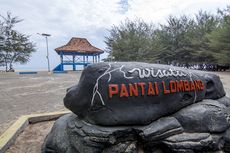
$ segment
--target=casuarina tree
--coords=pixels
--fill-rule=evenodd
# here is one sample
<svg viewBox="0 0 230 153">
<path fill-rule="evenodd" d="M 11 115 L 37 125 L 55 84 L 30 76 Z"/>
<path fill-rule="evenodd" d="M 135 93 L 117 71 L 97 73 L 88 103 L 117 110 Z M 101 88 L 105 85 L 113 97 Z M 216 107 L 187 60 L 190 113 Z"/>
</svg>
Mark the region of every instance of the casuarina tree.
<svg viewBox="0 0 230 153">
<path fill-rule="evenodd" d="M 188 66 L 191 64 L 211 64 L 215 65 L 220 64 L 229 64 L 230 54 L 230 38 L 230 18 L 229 16 L 230 8 L 228 5 L 227 9 L 220 10 L 215 15 L 202 10 L 192 16 L 188 16 L 184 15 L 180 16 L 169 16 L 166 23 L 157 25 L 147 23 L 140 19 L 132 21 L 128 19 L 117 26 L 113 26 L 109 31 L 110 33 L 109 37 L 105 37 L 105 42 L 107 46 L 107 51 L 109 55 L 106 61 L 142 61 L 146 62 L 171 64 L 175 65 Z"/>
<path fill-rule="evenodd" d="M 16 24 L 22 21 L 22 20 L 17 17 L 12 17 L 11 13 L 7 11 L 7 15 L 5 16 L 0 15 L 0 64 L 1 66 L 5 66 L 5 70 L 8 71 L 12 71 L 13 69 L 13 63 L 18 63 L 22 64 L 28 62 L 32 52 L 35 52 L 35 44 L 29 40 L 29 36 L 23 34 L 14 29 Z"/>
</svg>

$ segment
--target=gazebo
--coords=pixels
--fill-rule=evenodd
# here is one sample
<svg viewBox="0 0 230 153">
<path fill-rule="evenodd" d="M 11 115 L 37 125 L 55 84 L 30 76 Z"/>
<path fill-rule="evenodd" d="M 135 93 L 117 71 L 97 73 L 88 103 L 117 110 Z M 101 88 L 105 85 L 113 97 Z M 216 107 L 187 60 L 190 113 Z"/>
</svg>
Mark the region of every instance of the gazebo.
<svg viewBox="0 0 230 153">
<path fill-rule="evenodd" d="M 104 53 L 105 52 L 100 49 L 95 47 L 90 44 L 87 39 L 83 38 L 79 38 L 73 37 L 66 45 L 56 48 L 55 50 L 60 57 L 60 64 L 56 66 L 53 70 L 54 71 L 64 71 L 64 65 L 70 65 L 73 67 L 73 71 L 76 71 L 76 66 L 79 65 L 84 66 L 84 67 L 92 63 L 96 63 L 100 62 L 100 54 Z"/>
</svg>

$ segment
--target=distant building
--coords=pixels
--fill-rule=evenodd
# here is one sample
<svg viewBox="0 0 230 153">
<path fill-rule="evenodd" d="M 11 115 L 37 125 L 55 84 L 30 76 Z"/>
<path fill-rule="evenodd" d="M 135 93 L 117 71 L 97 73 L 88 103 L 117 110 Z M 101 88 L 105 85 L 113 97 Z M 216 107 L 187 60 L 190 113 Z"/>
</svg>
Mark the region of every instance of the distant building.
<svg viewBox="0 0 230 153">
<path fill-rule="evenodd" d="M 60 57 L 60 64 L 56 66 L 53 70 L 54 71 L 64 71 L 64 66 L 66 65 L 70 65 L 73 67 L 73 71 L 77 71 L 76 70 L 77 65 L 86 66 L 89 64 L 93 63 L 97 63 L 100 62 L 100 54 L 104 53 L 104 51 L 98 48 L 91 45 L 87 39 L 83 38 L 79 38 L 73 37 L 66 45 L 56 48 L 55 50 Z"/>
</svg>

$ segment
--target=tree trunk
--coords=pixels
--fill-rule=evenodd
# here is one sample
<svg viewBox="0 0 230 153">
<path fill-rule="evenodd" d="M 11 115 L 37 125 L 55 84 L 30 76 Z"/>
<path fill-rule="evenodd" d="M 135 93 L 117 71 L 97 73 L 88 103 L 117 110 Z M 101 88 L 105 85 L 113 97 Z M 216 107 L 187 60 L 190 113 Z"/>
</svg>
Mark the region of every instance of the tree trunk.
<svg viewBox="0 0 230 153">
<path fill-rule="evenodd" d="M 11 61 L 10 65 L 9 70 L 10 71 L 12 72 L 13 70 L 13 66 Z"/>
<path fill-rule="evenodd" d="M 8 66 L 7 62 L 5 62 L 5 67 L 7 73 L 8 70 Z"/>
</svg>

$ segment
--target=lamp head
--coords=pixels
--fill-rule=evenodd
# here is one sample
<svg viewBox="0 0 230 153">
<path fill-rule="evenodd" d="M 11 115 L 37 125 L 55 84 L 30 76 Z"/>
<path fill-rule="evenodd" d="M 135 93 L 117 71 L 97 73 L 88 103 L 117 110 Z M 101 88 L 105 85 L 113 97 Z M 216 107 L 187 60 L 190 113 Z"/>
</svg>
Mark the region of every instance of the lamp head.
<svg viewBox="0 0 230 153">
<path fill-rule="evenodd" d="M 52 35 L 43 33 L 40 35 L 45 36 L 50 36 Z"/>
</svg>

